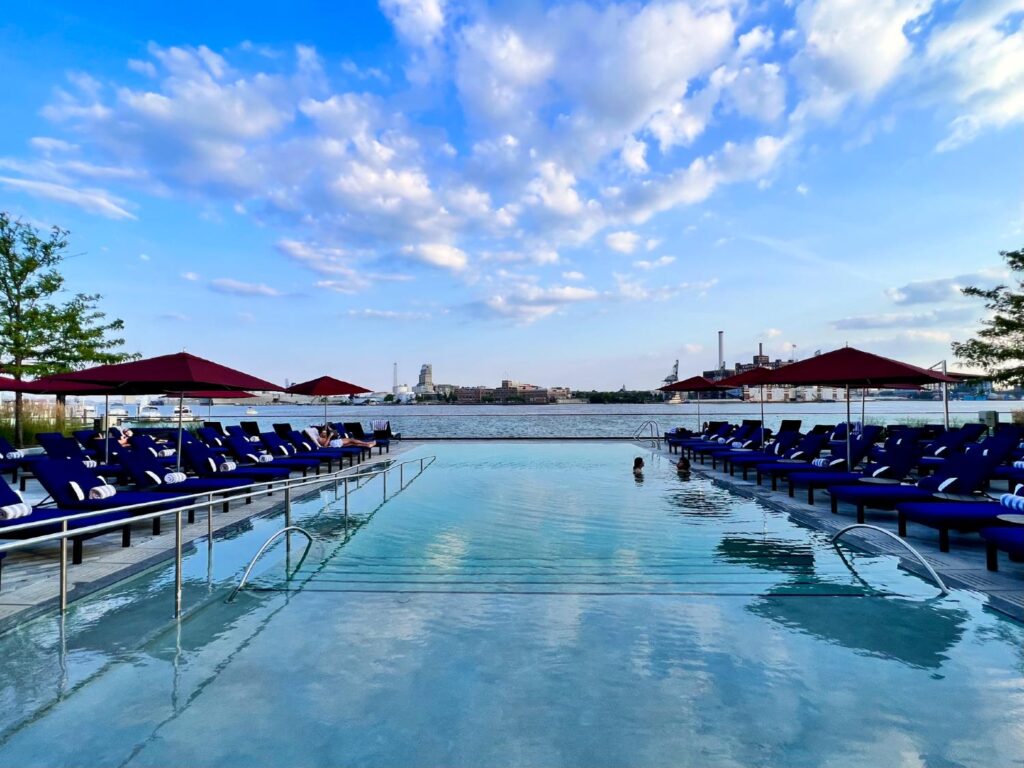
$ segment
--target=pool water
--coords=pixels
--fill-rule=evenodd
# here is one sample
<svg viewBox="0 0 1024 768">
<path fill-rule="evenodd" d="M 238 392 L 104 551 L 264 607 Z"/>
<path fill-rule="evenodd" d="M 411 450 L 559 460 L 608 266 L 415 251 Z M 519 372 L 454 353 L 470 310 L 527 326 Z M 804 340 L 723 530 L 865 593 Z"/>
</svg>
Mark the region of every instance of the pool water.
<svg viewBox="0 0 1024 768">
<path fill-rule="evenodd" d="M 257 566 L 251 583 L 231 603 L 226 600 L 248 560 L 282 519 L 255 519 L 246 530 L 189 554 L 186 565 L 185 621 L 170 621 L 174 572 L 164 566 L 73 605 L 66 619 L 42 618 L 0 637 L 0 766 L 253 766 L 499 766 L 1003 766 L 1024 761 L 1024 627 L 989 611 L 971 592 L 938 598 L 934 586 L 898 568 L 895 559 L 838 551 L 822 536 L 702 478 L 680 479 L 669 461 L 627 444 L 465 444 L 429 446 L 407 455 L 437 455 L 437 461 L 400 492 L 393 472 L 385 504 L 379 478 L 352 492 L 347 522 L 332 487 L 294 505 L 293 519 L 316 536 L 307 554 L 302 537 L 274 546 Z M 636 454 L 647 461 L 642 481 L 630 472 Z"/>
</svg>

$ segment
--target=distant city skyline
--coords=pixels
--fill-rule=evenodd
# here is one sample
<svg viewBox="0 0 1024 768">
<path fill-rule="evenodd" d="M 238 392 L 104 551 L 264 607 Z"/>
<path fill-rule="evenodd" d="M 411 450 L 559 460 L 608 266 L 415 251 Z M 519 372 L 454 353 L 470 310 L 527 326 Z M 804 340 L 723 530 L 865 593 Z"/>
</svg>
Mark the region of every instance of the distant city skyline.
<svg viewBox="0 0 1024 768">
<path fill-rule="evenodd" d="M 0 121 L 0 208 L 38 226 L 71 229 L 70 290 L 103 294 L 102 308 L 125 321 L 129 349 L 151 356 L 185 349 L 278 382 L 330 375 L 388 392 L 396 359 L 411 387 L 419 364 L 431 360 L 438 383 L 495 383 L 504 378 L 574 387 L 649 389 L 659 385 L 677 358 L 688 376 L 716 365 L 716 330 L 726 329 L 728 358 L 746 361 L 762 342 L 772 358 L 852 345 L 926 366 L 950 356 L 950 341 L 972 336 L 984 307 L 959 295 L 964 284 L 992 285 L 1006 277 L 997 252 L 1022 247 L 1024 215 L 1018 169 L 1024 165 L 1024 0 L 964 2 L 863 0 L 597 2 L 390 0 L 373 3 L 250 3 L 104 4 L 58 1 L 9 5 L 0 24 L 0 65 L 5 73 L 4 119 Z"/>
</svg>

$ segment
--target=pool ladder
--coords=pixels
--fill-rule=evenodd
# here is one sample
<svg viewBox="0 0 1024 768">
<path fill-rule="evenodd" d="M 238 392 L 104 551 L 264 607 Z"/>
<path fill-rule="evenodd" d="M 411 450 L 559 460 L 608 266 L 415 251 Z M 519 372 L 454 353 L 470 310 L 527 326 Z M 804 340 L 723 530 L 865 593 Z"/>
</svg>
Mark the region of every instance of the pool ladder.
<svg viewBox="0 0 1024 768">
<path fill-rule="evenodd" d="M 881 533 L 889 537 L 903 546 L 921 563 L 935 584 L 943 595 L 949 594 L 949 590 L 941 578 L 933 568 L 916 549 L 902 538 L 883 528 L 868 524 L 858 523 L 846 526 L 833 535 L 831 542 L 836 545 L 838 539 L 851 530 L 866 529 Z"/>
<path fill-rule="evenodd" d="M 661 442 L 661 432 L 658 423 L 654 420 L 648 419 L 640 424 L 634 431 L 631 439 L 638 440 L 645 440 L 650 439 L 653 447 L 660 448 Z"/>
<path fill-rule="evenodd" d="M 287 525 L 270 536 L 267 540 L 260 548 L 251 560 L 242 577 L 239 583 L 228 598 L 226 602 L 232 602 L 237 594 L 244 586 L 255 564 L 270 546 L 277 539 L 294 531 L 300 533 L 306 537 L 307 541 L 306 547 L 303 553 L 303 560 L 310 549 L 313 542 L 313 538 L 311 534 L 302 527 L 293 525 Z"/>
</svg>

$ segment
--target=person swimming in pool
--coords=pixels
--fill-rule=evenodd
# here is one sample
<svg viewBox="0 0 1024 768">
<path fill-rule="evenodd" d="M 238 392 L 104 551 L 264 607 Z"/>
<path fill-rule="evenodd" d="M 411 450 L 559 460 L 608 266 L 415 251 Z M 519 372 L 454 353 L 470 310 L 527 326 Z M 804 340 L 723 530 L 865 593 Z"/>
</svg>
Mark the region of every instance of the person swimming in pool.
<svg viewBox="0 0 1024 768">
<path fill-rule="evenodd" d="M 689 477 L 691 472 L 691 463 L 687 457 L 682 454 L 676 464 L 677 473 L 681 477 Z"/>
<path fill-rule="evenodd" d="M 633 473 L 635 477 L 643 477 L 644 462 L 642 457 L 636 457 L 633 464 Z"/>
</svg>

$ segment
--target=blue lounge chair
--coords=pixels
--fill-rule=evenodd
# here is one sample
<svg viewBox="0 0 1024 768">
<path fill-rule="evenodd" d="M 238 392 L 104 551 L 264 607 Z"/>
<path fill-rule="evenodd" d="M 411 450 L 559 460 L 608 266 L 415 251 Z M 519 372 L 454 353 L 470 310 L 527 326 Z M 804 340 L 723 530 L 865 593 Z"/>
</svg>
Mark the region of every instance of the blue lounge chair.
<svg viewBox="0 0 1024 768">
<path fill-rule="evenodd" d="M 793 448 L 802 437 L 798 432 L 792 431 L 780 432 L 761 450 L 732 456 L 728 460 L 728 470 L 731 476 L 737 467 L 742 468 L 742 476 L 745 481 L 750 467 L 782 458 L 786 452 Z"/>
<path fill-rule="evenodd" d="M 187 495 L 202 493 L 209 493 L 220 496 L 228 496 L 238 493 L 239 489 L 248 485 L 250 481 L 244 478 L 214 477 L 205 478 L 191 477 L 176 482 L 168 483 L 166 479 L 172 472 L 146 451 L 133 450 L 122 452 L 120 459 L 137 490 L 153 493 Z M 223 509 L 226 513 L 229 509 L 229 502 L 226 498 L 223 502 Z M 194 522 L 194 509 L 188 512 L 189 522 Z M 246 502 L 251 502 L 251 498 L 247 498 Z"/>
<path fill-rule="evenodd" d="M 760 485 L 764 475 L 770 476 L 772 490 L 777 490 L 778 477 L 800 468 L 811 466 L 811 462 L 819 456 L 829 435 L 823 432 L 812 433 L 806 435 L 792 448 L 780 458 L 767 461 L 755 465 L 757 485 Z"/>
<path fill-rule="evenodd" d="M 962 453 L 968 444 L 976 442 L 988 429 L 984 424 L 976 423 L 962 425 L 959 429 L 944 432 L 924 448 L 919 465 L 919 471 L 928 471 L 940 466 L 951 457 Z"/>
<path fill-rule="evenodd" d="M 265 464 L 258 466 L 236 466 L 232 469 L 225 469 L 226 458 L 194 439 L 183 446 L 185 466 L 197 476 L 207 478 L 233 478 L 246 479 L 252 482 L 268 482 L 268 488 L 272 493 L 273 482 L 286 479 L 291 474 L 288 467 Z"/>
<path fill-rule="evenodd" d="M 828 490 L 835 500 L 852 504 L 857 508 L 857 523 L 864 523 L 866 508 L 883 509 L 893 509 L 900 503 L 917 501 L 964 500 L 981 499 L 981 493 L 996 466 L 1001 463 L 1008 449 L 1005 441 L 990 438 L 964 454 L 950 459 L 932 475 L 919 479 L 915 485 L 871 485 L 867 484 L 830 486 Z"/>
<path fill-rule="evenodd" d="M 842 468 L 846 463 L 840 458 L 835 459 L 841 468 L 837 470 L 830 466 L 823 466 L 797 472 L 790 473 L 790 496 L 794 497 L 796 486 L 805 486 L 807 490 L 807 504 L 814 504 L 814 493 L 816 488 L 825 488 L 831 485 L 842 485 L 863 482 L 883 484 L 888 483 L 892 484 L 900 482 L 910 474 L 921 456 L 921 448 L 914 442 L 904 442 L 890 448 L 881 460 L 870 463 L 858 472 L 850 472 Z M 833 513 L 837 512 L 835 496 L 833 498 Z M 852 441 L 849 452 L 855 453 Z"/>
<path fill-rule="evenodd" d="M 356 461 L 361 462 L 365 453 L 363 448 L 356 446 L 347 446 L 333 448 L 320 446 L 312 437 L 296 430 L 291 430 L 286 437 L 297 449 L 302 456 L 308 454 L 316 456 L 328 455 L 336 459 L 341 467 L 343 461 L 347 458 L 351 467 Z"/>
<path fill-rule="evenodd" d="M 1014 526 L 982 528 L 980 533 L 986 544 L 986 568 L 991 571 L 998 571 L 998 551 L 1002 550 L 1008 554 L 1010 560 L 1014 562 L 1024 562 L 1024 526 Z"/>
<path fill-rule="evenodd" d="M 696 436 L 680 438 L 670 442 L 670 449 L 673 443 L 677 449 L 688 452 L 691 446 L 696 445 L 705 445 L 711 442 L 717 442 L 720 438 L 724 439 L 736 429 L 736 426 L 724 421 L 720 422 L 709 422 L 707 430 Z"/>
<path fill-rule="evenodd" d="M 756 427 L 743 438 L 731 441 L 721 449 L 713 449 L 707 453 L 712 458 L 712 468 L 716 470 L 719 460 L 723 465 L 723 471 L 728 469 L 730 460 L 735 457 L 761 451 L 771 436 L 771 430 L 760 427 Z"/>
<path fill-rule="evenodd" d="M 998 501 L 987 499 L 969 502 L 940 501 L 926 502 L 908 502 L 897 505 L 899 535 L 905 537 L 907 533 L 907 521 L 938 529 L 940 551 L 949 552 L 949 530 L 964 532 L 978 532 L 986 528 L 1000 527 L 1006 524 L 997 519 L 1000 515 L 1018 513 L 1016 509 Z M 1013 494 L 1006 494 L 1006 496 L 1024 497 L 1024 485 L 1019 485 Z"/>
<path fill-rule="evenodd" d="M 314 456 L 307 453 L 300 455 L 298 448 L 289 441 L 284 440 L 273 432 L 260 433 L 260 438 L 265 449 L 277 460 L 281 458 L 305 462 L 307 467 L 315 470 L 318 475 L 320 464 L 329 463 L 330 456 Z"/>
<path fill-rule="evenodd" d="M 320 462 L 315 459 L 296 457 L 275 456 L 265 451 L 262 442 L 254 442 L 230 433 L 226 440 L 226 446 L 229 456 L 243 468 L 270 466 L 284 468 L 290 471 L 299 471 L 305 477 L 311 468 L 319 475 Z"/>
<path fill-rule="evenodd" d="M 705 456 L 710 456 L 715 452 L 735 444 L 740 444 L 752 438 L 760 426 L 760 422 L 756 421 L 745 420 L 740 426 L 726 437 L 700 445 L 691 445 L 689 449 L 691 456 L 697 456 L 703 464 Z"/>
<path fill-rule="evenodd" d="M 62 529 L 60 524 L 42 525 L 18 531 L 5 530 L 10 527 L 30 522 L 42 522 L 80 513 L 82 510 L 35 506 L 30 515 L 7 520 L 0 520 L 0 539 L 24 539 L 58 532 Z M 122 546 L 129 547 L 131 542 L 131 527 L 129 522 L 121 528 L 80 536 L 72 537 L 73 561 L 76 565 L 82 561 L 82 543 L 84 539 L 120 531 L 122 538 Z M 68 529 L 72 531 L 105 522 L 120 520 L 130 521 L 131 517 L 127 512 L 100 514 L 81 520 L 68 522 Z M 21 503 L 21 498 L 4 480 L 0 479 L 0 507 Z"/>
<path fill-rule="evenodd" d="M 43 448 L 49 459 L 66 459 L 75 460 L 92 470 L 97 474 L 120 477 L 123 471 L 119 464 L 98 462 L 90 456 L 74 438 L 67 437 L 59 433 L 37 433 L 35 437 L 37 441 Z"/>
<path fill-rule="evenodd" d="M 108 520 L 130 519 L 133 515 L 173 509 L 175 505 L 165 495 L 135 491 L 118 491 L 115 495 L 101 499 L 91 499 L 88 494 L 92 488 L 107 484 L 105 479 L 76 459 L 53 459 L 36 466 L 36 477 L 57 509 L 65 515 L 89 511 L 99 512 L 122 506 L 141 504 L 151 505 L 133 512 L 112 512 L 110 517 L 101 516 L 87 519 L 93 524 Z M 160 517 L 152 519 L 153 535 L 159 535 L 161 528 Z M 82 561 L 80 544 L 74 558 L 76 564 Z M 36 507 L 50 509 L 45 503 Z"/>
</svg>

